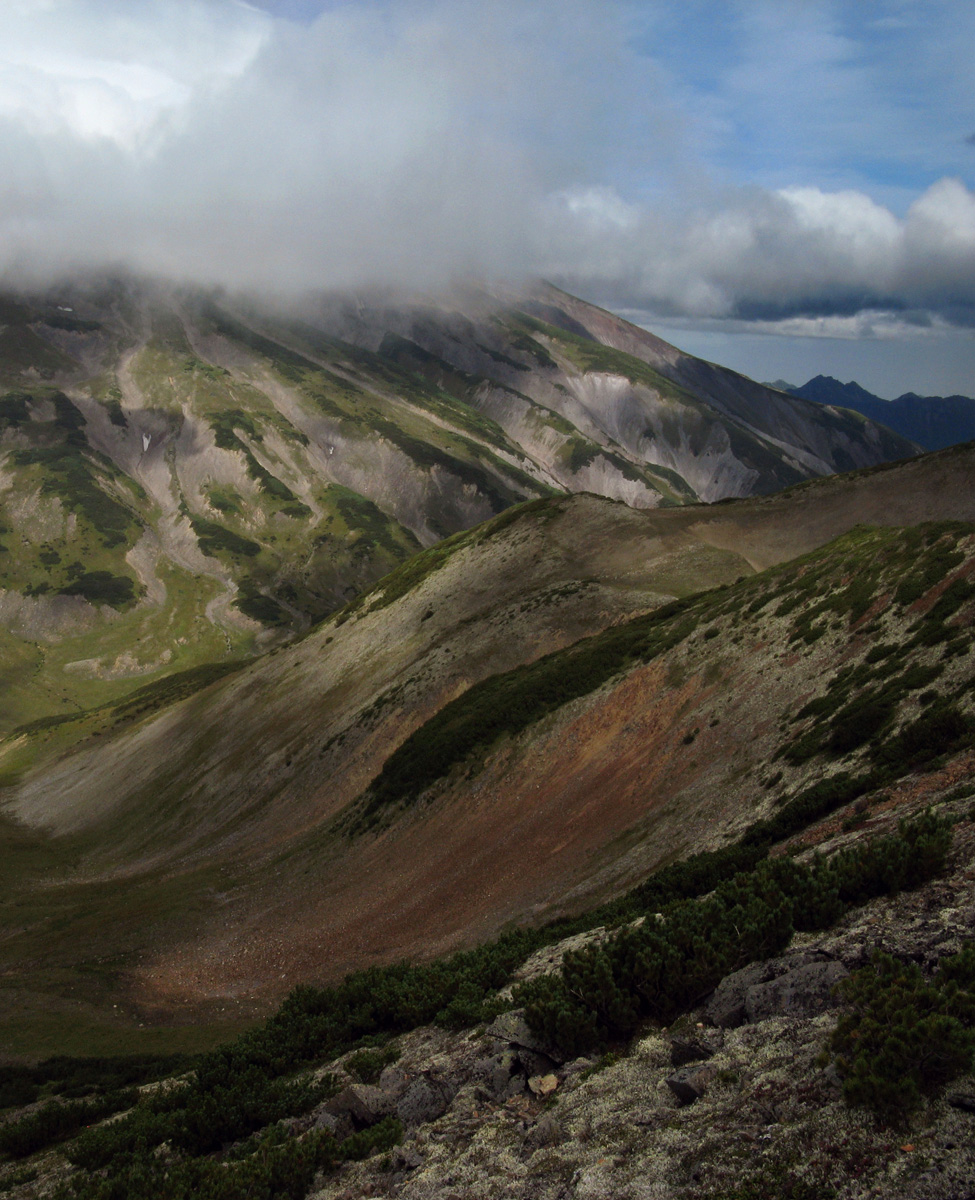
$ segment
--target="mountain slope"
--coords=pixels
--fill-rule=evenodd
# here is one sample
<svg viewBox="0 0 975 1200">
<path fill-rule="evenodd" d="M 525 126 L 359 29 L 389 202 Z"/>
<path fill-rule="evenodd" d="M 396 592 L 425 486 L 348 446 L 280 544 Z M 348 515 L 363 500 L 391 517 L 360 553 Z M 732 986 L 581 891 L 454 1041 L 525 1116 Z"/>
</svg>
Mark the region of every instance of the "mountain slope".
<svg viewBox="0 0 975 1200">
<path fill-rule="evenodd" d="M 68 288 L 55 296 L 7 298 L 0 309 L 0 498 L 1 728 L 74 714 L 178 671 L 244 659 L 305 631 L 413 553 L 528 498 L 586 490 L 647 508 L 765 492 L 810 476 L 911 454 L 913 447 L 870 424 L 780 394 L 686 355 L 601 310 L 543 286 L 526 296 L 469 293 L 447 301 L 340 298 L 306 303 L 298 315 L 128 280 Z"/>
<path fill-rule="evenodd" d="M 59 725 L 25 730 L 0 745 L 9 780 L 5 811 L 22 824 L 4 826 L 9 934 L 3 944 L 4 978 L 40 1012 L 65 1003 L 99 1025 L 105 996 L 168 1016 L 251 1010 L 304 978 L 334 977 L 350 967 L 478 940 L 507 920 L 537 917 L 613 893 L 660 861 L 726 840 L 781 795 L 836 769 L 817 747 L 832 733 L 804 717 L 807 757 L 768 768 L 769 755 L 788 750 L 787 723 L 826 688 L 826 711 L 854 703 L 871 677 L 829 693 L 831 675 L 883 643 L 910 649 L 874 660 L 900 678 L 915 667 L 947 697 L 971 679 L 970 525 L 914 534 L 856 531 L 809 562 L 752 575 L 811 552 L 857 525 L 910 526 L 933 520 L 975 521 L 973 449 L 965 448 L 851 476 L 809 482 L 784 494 L 723 505 L 639 512 L 589 495 L 538 501 L 423 553 L 305 638 L 225 677 L 178 680 Z M 410 766 L 388 787 L 392 751 L 412 738 L 439 771 L 411 781 Z M 931 643 L 910 630 L 948 585 L 955 606 L 929 625 Z M 671 614 L 652 615 L 662 602 L 729 583 Z M 916 690 L 882 720 L 909 724 L 917 712 Z M 954 702 L 965 718 L 971 694 L 962 690 Z M 42 889 L 31 881 L 39 862 L 48 874 Z M 897 598 L 916 574 L 917 597 Z"/>
<path fill-rule="evenodd" d="M 906 393 L 889 402 L 870 393 L 854 382 L 843 384 L 831 377 L 817 376 L 802 386 L 788 389 L 793 394 L 824 405 L 839 406 L 854 410 L 930 450 L 938 449 L 975 439 L 975 399 L 959 395 L 922 397 L 912 393 Z"/>
</svg>

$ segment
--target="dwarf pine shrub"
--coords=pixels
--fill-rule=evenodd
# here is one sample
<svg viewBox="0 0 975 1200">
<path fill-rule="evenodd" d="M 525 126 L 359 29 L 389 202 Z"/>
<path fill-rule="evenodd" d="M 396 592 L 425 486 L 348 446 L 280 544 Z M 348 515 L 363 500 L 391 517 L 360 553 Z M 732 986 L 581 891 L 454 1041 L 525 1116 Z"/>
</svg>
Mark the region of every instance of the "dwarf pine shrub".
<svg viewBox="0 0 975 1200">
<path fill-rule="evenodd" d="M 515 1002 L 525 1005 L 527 1023 L 570 1057 L 631 1036 L 642 1021 L 650 1019 L 666 1024 L 704 998 L 724 976 L 754 960 L 776 954 L 787 945 L 794 931 L 827 928 L 852 904 L 919 884 L 942 870 L 952 834 L 949 823 L 929 812 L 912 821 L 902 821 L 896 834 L 807 865 L 785 858 L 769 859 L 721 884 L 704 900 L 675 902 L 663 909 L 661 922 L 647 921 L 626 927 L 609 940 L 566 955 L 559 973 L 522 984 L 515 992 Z"/>
<path fill-rule="evenodd" d="M 882 952 L 875 955 L 871 965 L 855 973 L 840 984 L 840 995 L 852 1007 L 840 1022 L 830 1041 L 843 1082 L 843 1095 L 850 1104 L 868 1107 L 887 1123 L 900 1122 L 921 1103 L 922 1097 L 972 1069 L 975 1052 L 975 944 L 958 954 L 944 960 L 932 980 L 926 979 L 916 964 L 903 962 Z"/>
</svg>

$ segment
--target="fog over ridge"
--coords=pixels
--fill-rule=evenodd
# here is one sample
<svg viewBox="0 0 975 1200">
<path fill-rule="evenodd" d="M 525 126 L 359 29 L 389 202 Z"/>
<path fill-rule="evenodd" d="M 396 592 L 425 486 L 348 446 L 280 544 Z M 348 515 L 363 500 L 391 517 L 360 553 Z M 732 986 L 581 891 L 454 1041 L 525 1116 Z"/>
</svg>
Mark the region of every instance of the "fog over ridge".
<svg viewBox="0 0 975 1200">
<path fill-rule="evenodd" d="M 8 283 L 42 283 L 78 271 L 125 268 L 185 281 L 282 291 L 386 284 L 428 288 L 468 274 L 513 282 L 538 274 L 620 306 L 678 316 L 770 321 L 886 313 L 901 326 L 975 326 L 975 195 L 961 178 L 944 176 L 919 191 L 902 215 L 858 188 L 826 188 L 805 182 L 774 188 L 719 179 L 702 158 L 667 65 L 633 46 L 631 10 L 625 3 L 416 0 L 334 6 L 305 23 L 283 19 L 238 0 L 152 0 L 135 10 L 117 0 L 18 0 L 0 10 L 0 271 Z M 621 182 L 641 169 L 647 186 L 627 189 Z"/>
</svg>

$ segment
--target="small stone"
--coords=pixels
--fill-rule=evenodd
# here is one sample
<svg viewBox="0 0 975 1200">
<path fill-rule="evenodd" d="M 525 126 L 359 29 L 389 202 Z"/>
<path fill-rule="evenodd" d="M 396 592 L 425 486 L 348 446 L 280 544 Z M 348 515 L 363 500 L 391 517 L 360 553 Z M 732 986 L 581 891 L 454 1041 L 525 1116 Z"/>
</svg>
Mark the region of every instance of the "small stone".
<svg viewBox="0 0 975 1200">
<path fill-rule="evenodd" d="M 692 1103 L 702 1097 L 716 1074 L 713 1068 L 705 1066 L 683 1068 L 665 1079 L 666 1083 L 682 1106 Z"/>
<path fill-rule="evenodd" d="M 713 1056 L 713 1052 L 703 1041 L 696 1039 L 683 1039 L 675 1038 L 671 1044 L 671 1065 L 675 1067 L 682 1067 L 689 1063 L 708 1059 Z"/>
<path fill-rule="evenodd" d="M 525 1140 L 526 1147 L 530 1149 L 536 1149 L 557 1144 L 562 1140 L 562 1131 L 559 1122 L 552 1114 L 547 1113 L 542 1115 L 528 1133 Z"/>
<path fill-rule="evenodd" d="M 531 1076 L 528 1080 L 528 1086 L 534 1095 L 541 1097 L 547 1096 L 554 1092 L 558 1086 L 558 1079 L 556 1075 L 551 1074 Z"/>
</svg>

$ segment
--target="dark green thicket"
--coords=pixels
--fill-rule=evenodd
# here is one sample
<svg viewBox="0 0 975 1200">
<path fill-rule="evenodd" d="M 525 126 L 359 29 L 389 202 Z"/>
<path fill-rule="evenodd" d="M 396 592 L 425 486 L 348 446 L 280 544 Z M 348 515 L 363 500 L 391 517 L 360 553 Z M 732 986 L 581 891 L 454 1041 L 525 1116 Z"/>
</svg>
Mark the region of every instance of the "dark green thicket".
<svg viewBox="0 0 975 1200">
<path fill-rule="evenodd" d="M 133 602 L 137 596 L 137 585 L 129 576 L 117 576 L 106 570 L 85 573 L 65 584 L 58 590 L 61 595 L 79 595 L 94 604 L 105 604 L 117 608 L 121 608 Z"/>
<path fill-rule="evenodd" d="M 281 626 L 289 623 L 292 615 L 273 598 L 264 594 L 258 581 L 250 577 L 244 576 L 238 582 L 238 593 L 234 602 L 235 606 L 246 615 L 268 626 Z"/>
<path fill-rule="evenodd" d="M 254 557 L 260 553 L 261 548 L 259 544 L 243 537 L 216 523 L 192 516 L 189 523 L 197 537 L 202 554 L 215 557 L 221 551 L 235 556 Z"/>
<path fill-rule="evenodd" d="M 629 1038 L 646 1018 L 667 1023 L 702 999 L 727 974 L 757 959 L 773 955 L 785 947 L 794 931 L 827 928 L 850 906 L 880 895 L 915 886 L 941 871 L 950 842 L 950 824 L 929 813 L 913 822 L 901 822 L 898 834 L 805 866 L 787 858 L 770 859 L 724 883 L 704 900 L 676 902 L 637 926 L 629 926 L 604 943 L 566 955 L 561 971 L 516 988 L 515 1001 L 525 1005 L 528 1024 L 569 1055 L 584 1053 L 604 1043 Z"/>
<path fill-rule="evenodd" d="M 840 986 L 842 997 L 853 1009 L 842 1018 L 832 1038 L 838 1070 L 843 1077 L 843 1094 L 849 1103 L 869 1107 L 885 1122 L 900 1121 L 920 1104 L 922 1097 L 972 1069 L 975 1052 L 975 946 L 968 946 L 962 953 L 944 959 L 933 979 L 926 979 L 916 964 L 903 962 L 878 952 L 870 966 L 854 974 Z"/>
<path fill-rule="evenodd" d="M 285 1129 L 276 1125 L 256 1142 L 244 1158 L 155 1157 L 141 1153 L 117 1163 L 107 1177 L 80 1175 L 56 1191 L 56 1200 L 244 1200 L 304 1200 L 317 1173 L 345 1161 L 359 1159 L 391 1149 L 403 1136 L 399 1122 L 389 1118 L 340 1142 L 326 1131 L 312 1132 L 300 1138 L 291 1137 Z"/>
<path fill-rule="evenodd" d="M 71 1137 L 81 1129 L 112 1114 L 135 1104 L 139 1093 L 133 1088 L 126 1091 L 109 1093 L 87 1100 L 63 1101 L 51 1101 L 18 1120 L 0 1126 L 0 1154 L 12 1159 L 26 1157 L 46 1147 Z"/>
<path fill-rule="evenodd" d="M 818 755 L 842 756 L 870 745 L 870 757 L 878 768 L 902 771 L 919 766 L 959 747 L 972 731 L 967 719 L 946 695 L 940 698 L 935 710 L 897 730 L 903 700 L 925 690 L 943 674 L 948 660 L 971 650 L 971 634 L 967 627 L 949 623 L 975 596 L 975 584 L 963 577 L 953 578 L 909 629 L 909 636 L 897 644 L 882 643 L 869 649 L 860 662 L 847 665 L 832 677 L 825 693 L 807 704 L 793 719 L 808 723 L 779 752 L 785 761 L 797 767 Z M 858 531 L 836 544 L 841 554 L 845 542 L 852 552 L 837 565 L 853 577 L 845 587 L 817 600 L 814 593 L 829 582 L 821 569 L 810 563 L 786 593 L 775 615 L 786 615 L 801 608 L 793 626 L 791 638 L 812 642 L 824 633 L 830 616 L 846 617 L 852 627 L 872 605 L 892 602 L 903 610 L 924 598 L 966 559 L 956 542 L 972 532 L 972 526 L 956 522 L 942 522 L 906 530 Z M 917 653 L 943 645 L 940 660 L 916 662 Z"/>
</svg>

